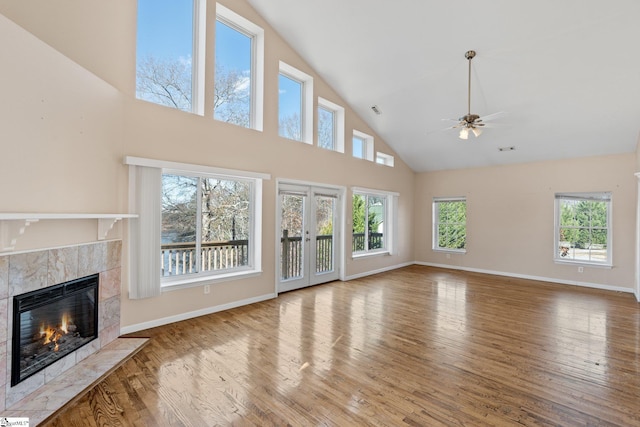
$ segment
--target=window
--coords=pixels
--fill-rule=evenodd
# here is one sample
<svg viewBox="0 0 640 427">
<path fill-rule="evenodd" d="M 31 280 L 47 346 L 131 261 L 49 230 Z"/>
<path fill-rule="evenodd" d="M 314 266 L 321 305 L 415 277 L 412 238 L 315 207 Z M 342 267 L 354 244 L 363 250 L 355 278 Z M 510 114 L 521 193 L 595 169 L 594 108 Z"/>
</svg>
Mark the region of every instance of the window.
<svg viewBox="0 0 640 427">
<path fill-rule="evenodd" d="M 353 211 L 352 222 L 353 226 L 352 245 L 352 250 L 354 255 L 364 255 L 372 253 L 392 253 L 392 243 L 395 207 L 397 194 L 373 190 L 353 188 Z"/>
<path fill-rule="evenodd" d="M 263 77 L 264 33 L 263 29 L 223 6 L 216 3 L 215 71 L 214 94 L 213 106 L 215 119 L 244 127 L 262 130 Z"/>
<path fill-rule="evenodd" d="M 374 160 L 373 155 L 374 150 L 373 137 L 357 130 L 353 130 L 352 149 L 353 157 L 367 160 L 372 161 Z"/>
<path fill-rule="evenodd" d="M 597 193 L 570 193 L 556 194 L 555 199 L 556 222 L 555 243 L 555 257 L 556 261 L 611 265 L 612 261 L 611 250 L 611 193 L 605 192 Z"/>
<path fill-rule="evenodd" d="M 169 289 L 206 284 L 258 274 L 261 270 L 262 180 L 269 179 L 269 175 L 211 167 L 131 157 L 125 157 L 125 163 L 132 166 L 130 177 L 131 203 L 139 214 L 138 220 L 133 222 L 131 260 L 132 266 L 144 266 L 134 273 L 139 279 L 134 281 L 150 288 L 142 291 L 155 296 L 161 287 Z"/>
<path fill-rule="evenodd" d="M 312 112 L 313 88 L 313 81 L 312 77 L 280 61 L 279 88 L 279 135 L 286 138 L 307 143 L 312 145 L 312 136 L 313 116 Z"/>
<path fill-rule="evenodd" d="M 196 98 L 199 90 L 201 73 L 198 49 L 200 45 L 200 31 L 199 20 L 195 20 L 194 16 L 204 16 L 204 2 L 199 0 L 138 0 L 137 32 L 136 97 L 143 100 L 189 112 L 203 113 L 199 109 L 199 104 Z"/>
<path fill-rule="evenodd" d="M 394 166 L 394 157 L 385 153 L 377 152 L 376 155 L 376 163 L 392 167 Z"/>
<path fill-rule="evenodd" d="M 345 117 L 344 108 L 318 96 L 318 146 L 325 149 L 337 151 L 343 153 L 344 151 L 344 121 Z"/>
<path fill-rule="evenodd" d="M 466 200 L 463 196 L 459 198 L 434 198 L 433 203 L 433 250 L 440 250 L 462 252 L 466 252 Z"/>
</svg>

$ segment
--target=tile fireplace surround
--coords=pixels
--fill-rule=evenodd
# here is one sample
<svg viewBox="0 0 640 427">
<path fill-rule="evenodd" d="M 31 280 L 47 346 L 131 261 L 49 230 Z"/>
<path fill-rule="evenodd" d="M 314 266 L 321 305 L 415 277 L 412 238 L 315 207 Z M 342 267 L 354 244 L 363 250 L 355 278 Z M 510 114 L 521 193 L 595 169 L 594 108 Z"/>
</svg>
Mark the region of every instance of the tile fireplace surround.
<svg viewBox="0 0 640 427">
<path fill-rule="evenodd" d="M 121 239 L 66 247 L 5 255 L 0 256 L 0 415 L 5 410 L 24 398 L 36 392 L 119 337 L 120 329 L 121 260 L 122 246 Z M 11 388 L 11 352 L 13 296 L 35 290 L 44 288 L 96 273 L 99 273 L 99 305 L 98 338 Z"/>
</svg>

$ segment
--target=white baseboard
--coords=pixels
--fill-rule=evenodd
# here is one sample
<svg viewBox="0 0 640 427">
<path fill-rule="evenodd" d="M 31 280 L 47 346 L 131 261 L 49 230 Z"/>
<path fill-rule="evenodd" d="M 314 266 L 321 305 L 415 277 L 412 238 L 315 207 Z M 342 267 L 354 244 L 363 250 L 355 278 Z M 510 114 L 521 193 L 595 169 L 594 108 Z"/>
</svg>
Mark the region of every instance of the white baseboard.
<svg viewBox="0 0 640 427">
<path fill-rule="evenodd" d="M 522 274 L 489 270 L 457 266 L 452 265 L 421 262 L 416 262 L 414 264 L 434 267 L 472 272 L 525 279 L 556 283 L 577 286 L 613 291 L 629 293 L 634 293 L 634 290 L 630 288 L 607 285 L 587 282 L 575 281 L 539 276 L 526 275 Z"/>
<path fill-rule="evenodd" d="M 150 321 L 122 327 L 120 331 L 121 334 L 127 334 L 155 327 L 162 326 L 172 323 L 197 317 L 222 311 L 271 299 L 276 298 L 278 294 L 273 293 L 259 296 L 206 308 L 163 318 Z"/>
<path fill-rule="evenodd" d="M 399 264 L 375 270 L 348 276 L 343 280 L 347 281 L 350 280 L 364 277 L 384 272 L 393 270 L 412 265 L 417 264 L 414 262 L 407 262 L 405 263 Z"/>
<path fill-rule="evenodd" d="M 628 288 L 587 282 L 573 281 L 547 277 L 527 275 L 514 273 L 441 264 L 422 262 L 414 261 L 416 262 L 408 262 L 348 276 L 343 279 L 346 281 L 356 279 L 401 268 L 412 265 L 418 265 L 495 275 L 548 282 L 620 292 L 631 293 L 635 295 L 636 299 L 640 302 L 640 295 L 634 289 Z M 120 331 L 121 334 L 127 334 L 180 321 L 189 319 L 230 309 L 263 301 L 277 297 L 276 292 L 255 297 L 185 313 L 141 323 L 122 327 Z"/>
</svg>

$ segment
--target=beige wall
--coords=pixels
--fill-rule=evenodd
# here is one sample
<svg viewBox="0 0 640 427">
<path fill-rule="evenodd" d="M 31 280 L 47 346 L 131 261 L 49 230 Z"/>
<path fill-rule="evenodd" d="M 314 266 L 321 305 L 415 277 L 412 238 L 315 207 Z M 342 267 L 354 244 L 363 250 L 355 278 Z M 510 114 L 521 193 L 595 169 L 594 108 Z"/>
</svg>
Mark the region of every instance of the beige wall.
<svg viewBox="0 0 640 427">
<path fill-rule="evenodd" d="M 265 29 L 265 115 L 263 132 L 245 129 L 203 117 L 139 101 L 134 98 L 136 1 L 111 2 L 78 0 L 25 2 L 12 0 L 0 3 L 0 12 L 23 27 L 27 32 L 0 16 L 1 39 L 13 41 L 1 45 L 0 60 L 12 67 L 0 69 L 0 79 L 12 82 L 11 92 L 2 105 L 4 115 L 12 125 L 1 130 L 3 151 L 0 179 L 21 184 L 9 187 L 0 201 L 0 212 L 127 212 L 127 170 L 121 159 L 126 155 L 268 173 L 273 177 L 265 182 L 263 205 L 263 274 L 259 277 L 216 284 L 206 296 L 200 287 L 169 292 L 157 298 L 133 301 L 127 298 L 127 277 L 123 278 L 122 327 L 177 317 L 181 315 L 274 293 L 276 273 L 275 234 L 276 178 L 283 178 L 350 187 L 357 186 L 399 192 L 399 251 L 393 255 L 354 260 L 347 253 L 345 276 L 353 276 L 413 262 L 412 239 L 414 173 L 396 156 L 394 169 L 387 167 L 281 138 L 277 130 L 278 61 L 283 60 L 314 77 L 314 94 L 346 107 L 346 153 L 351 153 L 351 129 L 356 128 L 375 137 L 376 150 L 396 155 L 293 50 L 242 0 L 222 2 L 228 7 Z M 18 251 L 95 239 L 95 225 L 90 221 L 44 221 L 18 242 Z M 109 237 L 126 237 L 125 229 L 116 227 Z M 80 170 L 71 169 L 82 160 Z M 347 218 L 352 204 L 347 203 Z M 21 109 L 9 107 L 17 103 Z"/>
<path fill-rule="evenodd" d="M 519 275 L 547 278 L 563 281 L 633 289 L 635 262 L 636 180 L 634 176 L 636 158 L 634 152 L 630 154 L 451 171 L 445 171 L 419 174 L 416 181 L 415 198 L 415 253 L 417 261 L 466 269 L 474 269 Z M 577 266 L 554 263 L 554 195 L 558 192 L 585 192 L 590 191 L 612 191 L 613 269 L 584 266 L 584 273 L 578 273 Z M 432 250 L 432 198 L 447 196 L 467 196 L 467 254 L 446 254 Z"/>
</svg>

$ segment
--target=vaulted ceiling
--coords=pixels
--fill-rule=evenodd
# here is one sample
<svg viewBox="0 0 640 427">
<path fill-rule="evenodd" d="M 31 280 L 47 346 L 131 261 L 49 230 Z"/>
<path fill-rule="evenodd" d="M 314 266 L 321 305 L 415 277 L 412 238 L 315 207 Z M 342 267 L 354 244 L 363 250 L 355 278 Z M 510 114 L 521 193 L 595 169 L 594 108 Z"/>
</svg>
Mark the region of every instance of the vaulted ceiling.
<svg viewBox="0 0 640 427">
<path fill-rule="evenodd" d="M 445 1 L 423 0 L 247 0 L 276 30 L 343 98 L 412 169 L 417 172 L 630 152 L 635 151 L 640 129 L 640 0 L 541 0 L 528 2 L 508 0 L 453 0 Z M 456 130 L 445 129 L 453 124 L 441 119 L 457 119 L 467 113 L 467 84 L 468 62 L 464 55 L 467 50 L 476 50 L 471 76 L 471 112 L 481 116 L 504 111 L 480 137 L 461 141 Z M 370 109 L 376 104 L 382 113 L 378 116 Z M 516 147 L 513 151 L 499 152 L 500 147 Z"/>
</svg>

